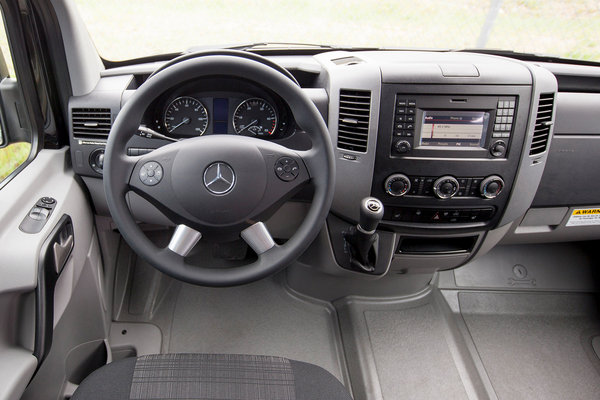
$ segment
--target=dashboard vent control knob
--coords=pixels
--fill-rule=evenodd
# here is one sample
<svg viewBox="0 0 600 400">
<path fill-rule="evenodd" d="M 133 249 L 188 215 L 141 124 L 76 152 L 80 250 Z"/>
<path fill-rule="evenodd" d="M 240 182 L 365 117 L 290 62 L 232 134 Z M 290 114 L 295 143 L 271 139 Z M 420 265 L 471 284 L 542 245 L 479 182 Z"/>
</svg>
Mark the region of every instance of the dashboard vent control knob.
<svg viewBox="0 0 600 400">
<path fill-rule="evenodd" d="M 384 184 L 384 189 L 386 192 L 388 194 L 395 197 L 400 197 L 406 194 L 410 190 L 411 186 L 410 179 L 406 175 L 402 174 L 394 174 L 389 176 L 386 180 Z"/>
<path fill-rule="evenodd" d="M 398 140 L 394 145 L 395 150 L 399 153 L 401 154 L 408 153 L 411 149 L 412 148 L 410 142 L 409 142 L 405 140 Z"/>
<path fill-rule="evenodd" d="M 493 175 L 486 178 L 481 182 L 480 186 L 480 190 L 481 196 L 488 199 L 492 199 L 498 197 L 502 191 L 505 185 L 504 181 L 501 177 L 496 175 Z"/>
<path fill-rule="evenodd" d="M 456 195 L 459 190 L 459 183 L 455 177 L 451 176 L 442 176 L 434 182 L 433 189 L 434 193 L 438 198 L 443 199 L 448 199 Z"/>
</svg>

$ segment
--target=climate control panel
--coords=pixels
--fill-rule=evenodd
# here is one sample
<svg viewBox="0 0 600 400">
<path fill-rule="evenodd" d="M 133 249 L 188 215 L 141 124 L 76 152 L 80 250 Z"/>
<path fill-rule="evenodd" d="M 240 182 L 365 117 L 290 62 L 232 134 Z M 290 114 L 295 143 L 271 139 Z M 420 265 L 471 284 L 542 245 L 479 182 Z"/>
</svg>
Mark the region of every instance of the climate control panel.
<svg viewBox="0 0 600 400">
<path fill-rule="evenodd" d="M 505 185 L 503 179 L 497 175 L 493 175 L 486 177 L 455 177 L 450 175 L 446 175 L 439 177 L 430 177 L 410 176 L 400 173 L 389 175 L 384 183 L 384 189 L 387 194 L 394 197 L 411 196 L 423 196 L 434 197 L 445 200 L 455 197 L 472 197 L 490 199 L 498 197 L 503 190 Z"/>
</svg>

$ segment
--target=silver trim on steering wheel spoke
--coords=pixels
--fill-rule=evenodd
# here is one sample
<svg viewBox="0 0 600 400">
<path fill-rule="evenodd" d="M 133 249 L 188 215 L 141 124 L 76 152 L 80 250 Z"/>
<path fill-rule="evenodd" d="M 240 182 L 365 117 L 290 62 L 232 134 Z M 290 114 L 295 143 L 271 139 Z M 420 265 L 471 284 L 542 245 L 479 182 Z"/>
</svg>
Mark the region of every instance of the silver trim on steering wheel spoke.
<svg viewBox="0 0 600 400">
<path fill-rule="evenodd" d="M 240 235 L 245 242 L 254 250 L 257 255 L 263 254 L 264 253 L 275 246 L 275 242 L 263 222 L 258 222 L 242 231 Z"/>
<path fill-rule="evenodd" d="M 189 253 L 202 237 L 201 233 L 185 225 L 178 225 L 174 233 L 168 246 L 168 249 L 184 257 L 188 255 Z"/>
</svg>

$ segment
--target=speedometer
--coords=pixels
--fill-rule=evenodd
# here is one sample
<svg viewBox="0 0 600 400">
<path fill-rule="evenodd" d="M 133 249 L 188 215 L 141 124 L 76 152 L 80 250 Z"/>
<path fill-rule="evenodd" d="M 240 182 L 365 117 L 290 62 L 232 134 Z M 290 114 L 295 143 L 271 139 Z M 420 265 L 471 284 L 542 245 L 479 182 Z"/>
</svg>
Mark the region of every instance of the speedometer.
<svg viewBox="0 0 600 400">
<path fill-rule="evenodd" d="M 164 124 L 167 131 L 170 135 L 179 136 L 199 136 L 205 133 L 209 120 L 207 111 L 203 104 L 198 100 L 192 97 L 185 96 L 183 97 L 178 97 L 169 104 L 164 113 Z"/>
<path fill-rule="evenodd" d="M 257 98 L 251 98 L 241 102 L 236 109 L 233 116 L 233 126 L 236 133 L 244 135 L 268 137 L 273 135 L 277 126 L 277 115 L 274 108 L 267 102 L 263 99 Z"/>
</svg>

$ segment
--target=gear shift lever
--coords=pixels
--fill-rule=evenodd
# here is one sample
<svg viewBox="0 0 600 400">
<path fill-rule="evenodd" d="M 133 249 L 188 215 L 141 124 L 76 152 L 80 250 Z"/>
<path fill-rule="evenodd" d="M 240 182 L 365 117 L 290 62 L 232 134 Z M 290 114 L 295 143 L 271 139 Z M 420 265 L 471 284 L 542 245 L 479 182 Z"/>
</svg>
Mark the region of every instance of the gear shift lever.
<svg viewBox="0 0 600 400">
<path fill-rule="evenodd" d="M 376 229 L 384 214 L 384 207 L 379 199 L 372 197 L 365 197 L 360 204 L 360 215 L 359 224 L 343 234 L 349 247 L 351 263 L 352 267 L 360 271 L 372 273 L 375 269 L 378 237 Z"/>
<path fill-rule="evenodd" d="M 366 234 L 373 234 L 383 217 L 384 209 L 383 205 L 379 199 L 372 197 L 366 197 L 361 201 L 360 208 L 360 216 L 359 223 L 356 229 Z"/>
</svg>

